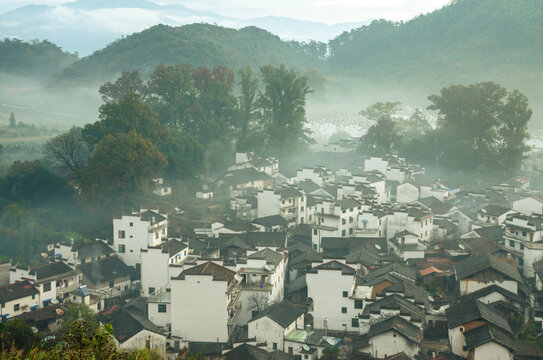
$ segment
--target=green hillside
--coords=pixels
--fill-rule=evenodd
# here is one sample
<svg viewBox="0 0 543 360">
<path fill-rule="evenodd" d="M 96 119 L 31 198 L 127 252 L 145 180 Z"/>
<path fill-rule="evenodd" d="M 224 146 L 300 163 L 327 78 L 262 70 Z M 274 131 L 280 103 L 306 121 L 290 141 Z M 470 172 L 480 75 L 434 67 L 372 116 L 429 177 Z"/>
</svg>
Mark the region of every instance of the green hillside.
<svg viewBox="0 0 543 360">
<path fill-rule="evenodd" d="M 147 74 L 153 71 L 155 67 L 161 64 L 169 64 L 188 63 L 198 66 L 212 66 L 223 65 L 236 69 L 246 65 L 259 66 L 267 64 L 275 64 L 286 63 L 292 66 L 301 66 L 304 56 L 299 54 L 290 43 L 281 41 L 279 37 L 255 27 L 249 27 L 238 30 L 207 24 L 193 24 L 179 27 L 172 27 L 164 25 L 158 25 L 141 32 L 116 41 L 105 48 L 89 56 L 82 59 L 66 69 L 60 76 L 60 80 L 71 80 L 90 79 L 98 81 L 110 78 L 123 70 L 139 69 L 142 73 Z"/>
<path fill-rule="evenodd" d="M 15 75 L 29 75 L 35 77 L 46 78 L 61 71 L 69 65 L 78 60 L 77 55 L 64 52 L 61 48 L 46 40 L 42 41 L 25 42 L 15 39 L 6 39 L 0 42 L 0 73 L 5 73 Z"/>
</svg>

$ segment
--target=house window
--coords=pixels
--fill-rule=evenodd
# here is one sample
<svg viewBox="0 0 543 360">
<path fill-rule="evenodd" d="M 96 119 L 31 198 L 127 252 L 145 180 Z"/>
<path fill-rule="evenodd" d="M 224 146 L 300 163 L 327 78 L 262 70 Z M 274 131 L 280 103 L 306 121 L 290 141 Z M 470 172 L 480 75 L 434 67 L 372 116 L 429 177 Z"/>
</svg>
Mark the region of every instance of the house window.
<svg viewBox="0 0 543 360">
<path fill-rule="evenodd" d="M 129 226 L 130 224 L 130 227 L 133 227 L 133 222 L 130 222 Z"/>
<path fill-rule="evenodd" d="M 51 284 L 50 282 L 48 283 L 44 283 L 43 286 L 43 292 L 47 292 L 51 291 Z"/>
<path fill-rule="evenodd" d="M 515 245 L 515 244 L 513 240 L 510 240 L 509 243 L 510 247 L 513 247 L 514 249 Z"/>
<path fill-rule="evenodd" d="M 344 209 L 343 211 L 342 209 L 342 213 L 346 213 L 346 209 Z"/>
<path fill-rule="evenodd" d="M 362 309 L 363 307 L 363 300 L 355 300 L 354 304 L 354 308 L 357 309 Z"/>
<path fill-rule="evenodd" d="M 148 289 L 150 295 L 154 293 L 155 292 L 155 288 L 153 287 L 149 287 L 149 291 Z"/>
<path fill-rule="evenodd" d="M 278 346 L 277 343 L 274 342 L 273 345 L 273 350 L 277 350 Z"/>
<path fill-rule="evenodd" d="M 353 217 L 349 217 L 349 223 L 353 223 Z"/>
<path fill-rule="evenodd" d="M 112 280 L 113 281 L 109 281 L 109 288 L 114 288 L 114 281 Z"/>
<path fill-rule="evenodd" d="M 341 309 L 341 313 L 342 313 L 346 314 L 347 312 L 347 308 L 346 307 L 342 307 Z"/>
<path fill-rule="evenodd" d="M 353 228 L 350 228 L 349 230 L 349 234 L 351 234 L 352 236 L 353 232 Z"/>
<path fill-rule="evenodd" d="M 520 246 L 520 250 L 524 250 L 524 246 L 521 242 Z"/>
<path fill-rule="evenodd" d="M 125 250 L 125 245 L 123 244 L 119 244 L 118 247 L 118 252 L 121 253 L 125 253 L 126 249 Z"/>
<path fill-rule="evenodd" d="M 354 327 L 359 327 L 359 319 L 357 318 L 352 318 L 352 321 L 351 326 Z"/>
<path fill-rule="evenodd" d="M 524 262 L 522 258 L 519 258 L 519 266 L 523 266 L 524 264 Z"/>
<path fill-rule="evenodd" d="M 120 239 L 124 239 L 125 237 L 125 231 L 123 230 L 119 230 L 118 233 L 118 238 Z"/>
<path fill-rule="evenodd" d="M 348 291 L 343 291 L 343 295 L 342 293 L 343 297 L 348 297 Z"/>
<path fill-rule="evenodd" d="M 19 311 L 20 309 L 20 304 L 15 304 L 14 307 L 14 311 Z"/>
<path fill-rule="evenodd" d="M 346 230 L 342 230 L 342 236 L 346 236 Z"/>
<path fill-rule="evenodd" d="M 158 312 L 161 313 L 166 313 L 166 304 L 158 304 Z"/>
<path fill-rule="evenodd" d="M 345 225 L 346 223 L 346 219 L 342 219 L 342 225 Z"/>
<path fill-rule="evenodd" d="M 35 298 L 35 294 L 32 295 L 32 300 L 36 299 Z"/>
<path fill-rule="evenodd" d="M 522 234 L 523 237 L 526 237 L 527 234 L 526 231 L 523 231 Z"/>
</svg>

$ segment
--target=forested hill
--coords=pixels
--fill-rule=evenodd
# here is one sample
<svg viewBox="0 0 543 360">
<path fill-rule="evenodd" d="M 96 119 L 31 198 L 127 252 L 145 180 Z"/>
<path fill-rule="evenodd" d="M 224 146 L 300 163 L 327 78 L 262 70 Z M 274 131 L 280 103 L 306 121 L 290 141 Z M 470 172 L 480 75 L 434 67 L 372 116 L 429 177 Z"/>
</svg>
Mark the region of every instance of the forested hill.
<svg viewBox="0 0 543 360">
<path fill-rule="evenodd" d="M 177 27 L 158 25 L 116 41 L 105 48 L 75 63 L 63 71 L 59 79 L 74 81 L 90 79 L 99 81 L 111 78 L 123 70 L 139 69 L 144 75 L 153 71 L 159 64 L 170 64 L 187 63 L 197 66 L 206 66 L 210 67 L 222 65 L 235 69 L 248 65 L 256 67 L 268 64 L 285 64 L 296 67 L 312 62 L 307 57 L 300 54 L 290 43 L 282 41 L 279 37 L 257 27 L 248 27 L 238 30 L 207 24 L 193 24 Z"/>
<path fill-rule="evenodd" d="M 5 73 L 19 75 L 28 75 L 33 77 L 46 78 L 61 71 L 66 67 L 78 60 L 78 56 L 64 51 L 56 45 L 46 40 L 42 41 L 24 42 L 20 40 L 14 40 L 6 39 L 0 42 L 0 74 Z"/>
<path fill-rule="evenodd" d="M 543 54 L 543 0 L 456 0 L 451 4 L 431 13 L 419 16 L 405 23 L 390 22 L 382 20 L 344 33 L 329 43 L 330 53 L 328 64 L 331 69 L 352 74 L 363 74 L 394 76 L 401 78 L 424 75 L 437 75 L 455 80 L 464 75 L 533 69 L 542 72 Z"/>
</svg>

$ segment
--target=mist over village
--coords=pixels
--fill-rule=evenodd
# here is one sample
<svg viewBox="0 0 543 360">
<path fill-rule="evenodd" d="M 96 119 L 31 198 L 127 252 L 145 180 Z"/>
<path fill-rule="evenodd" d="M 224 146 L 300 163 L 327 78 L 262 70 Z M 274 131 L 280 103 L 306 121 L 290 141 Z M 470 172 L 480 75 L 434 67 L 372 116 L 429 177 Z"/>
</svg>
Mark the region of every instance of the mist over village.
<svg viewBox="0 0 543 360">
<path fill-rule="evenodd" d="M 321 360 L 527 360 L 543 358 L 543 102 L 543 2 L 537 0 L 283 1 L 200 0 L 0 0 L 0 153 L 0 360 Z"/>
</svg>

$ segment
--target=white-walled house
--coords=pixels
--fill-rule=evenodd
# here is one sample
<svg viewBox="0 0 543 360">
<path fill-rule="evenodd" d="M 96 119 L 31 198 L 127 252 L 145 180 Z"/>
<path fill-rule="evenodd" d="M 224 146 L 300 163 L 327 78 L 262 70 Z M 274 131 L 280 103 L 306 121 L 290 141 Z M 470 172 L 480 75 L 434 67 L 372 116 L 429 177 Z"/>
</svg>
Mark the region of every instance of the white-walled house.
<svg viewBox="0 0 543 360">
<path fill-rule="evenodd" d="M 29 269 L 23 269 L 16 267 L 10 269 L 10 283 L 23 279 L 30 281 L 40 292 L 40 307 L 46 306 L 54 300 L 68 298 L 70 292 L 75 291 L 80 285 L 81 276 L 79 272 L 62 261 L 57 261 L 37 266 Z"/>
<path fill-rule="evenodd" d="M 529 197 L 514 201 L 512 206 L 514 210 L 526 215 L 530 215 L 535 214 L 543 215 L 543 199 L 535 196 Z"/>
<path fill-rule="evenodd" d="M 425 256 L 425 251 L 427 247 L 427 243 L 420 240 L 418 236 L 405 230 L 399 233 L 398 233 L 392 238 L 388 240 L 389 251 L 392 251 L 404 260 L 413 259 L 423 259 Z"/>
<path fill-rule="evenodd" d="M 0 287 L 1 320 L 3 321 L 19 315 L 25 312 L 34 310 L 40 306 L 40 292 L 33 284 L 26 280 L 22 280 Z"/>
<path fill-rule="evenodd" d="M 519 286 L 523 281 L 516 267 L 512 265 L 505 260 L 493 255 L 483 254 L 484 255 L 474 256 L 460 262 L 455 265 L 455 269 L 456 279 L 458 283 L 460 295 L 465 295 L 492 285 L 497 285 L 517 295 Z"/>
<path fill-rule="evenodd" d="M 315 215 L 316 219 L 316 225 L 313 225 L 312 242 L 314 250 L 321 251 L 321 239 L 327 237 L 350 237 L 354 236 L 357 225 L 358 216 L 362 211 L 362 204 L 357 200 L 349 198 L 335 201 L 324 201 L 317 203 Z"/>
<path fill-rule="evenodd" d="M 229 336 L 229 328 L 235 320 L 237 309 L 233 305 L 239 292 L 237 285 L 238 281 L 235 277 L 236 272 L 213 262 L 206 262 L 199 265 L 186 269 L 177 277 L 171 279 L 171 335 L 184 341 L 203 342 L 212 342 L 227 343 Z"/>
<path fill-rule="evenodd" d="M 409 182 L 406 182 L 401 184 L 397 185 L 397 190 L 396 201 L 399 203 L 411 203 L 418 200 L 420 197 L 420 192 L 418 187 Z"/>
<path fill-rule="evenodd" d="M 56 259 L 62 260 L 73 266 L 76 265 L 99 260 L 111 255 L 116 252 L 112 248 L 107 245 L 107 241 L 97 239 L 92 242 L 76 244 L 56 244 L 54 247 L 54 251 Z"/>
<path fill-rule="evenodd" d="M 141 314 L 123 309 L 118 306 L 115 306 L 100 313 L 99 319 L 102 324 L 112 324 L 112 335 L 118 348 L 127 351 L 150 349 L 154 351 L 163 358 L 166 356 L 166 336 L 153 324 L 143 316 Z"/>
<path fill-rule="evenodd" d="M 175 239 L 172 239 L 157 246 L 141 250 L 141 290 L 143 296 L 148 296 L 152 294 L 157 290 L 169 288 L 170 274 L 170 265 L 180 264 L 188 255 L 188 245 Z"/>
<path fill-rule="evenodd" d="M 371 325 L 367 335 L 368 343 L 362 347 L 362 352 L 369 353 L 376 358 L 383 358 L 403 352 L 410 358 L 414 358 L 419 352 L 419 346 L 422 339 L 422 329 L 414 325 L 400 316 L 398 315 L 382 320 Z"/>
<path fill-rule="evenodd" d="M 448 327 L 448 334 L 450 347 L 453 354 L 466 358 L 468 358 L 470 350 L 466 347 L 467 343 L 466 334 L 480 327 L 491 325 L 492 327 L 500 329 L 510 337 L 512 337 L 512 331 L 507 319 L 498 309 L 473 299 L 465 300 L 452 305 L 445 311 Z"/>
<path fill-rule="evenodd" d="M 466 343 L 465 349 L 468 350 L 467 358 L 475 360 L 513 360 L 517 346 L 510 335 L 494 327 L 488 325 L 484 325 L 465 332 L 464 335 Z"/>
<path fill-rule="evenodd" d="M 402 208 L 394 209 L 393 214 L 388 216 L 387 220 L 386 237 L 389 239 L 395 237 L 396 234 L 405 230 L 418 236 L 423 241 L 428 241 L 431 239 L 433 228 L 433 218 L 434 216 L 429 210 L 422 207 L 408 206 Z"/>
<path fill-rule="evenodd" d="M 118 256 L 111 256 L 98 261 L 81 265 L 78 268 L 82 275 L 82 281 L 92 293 L 103 295 L 105 298 L 109 298 L 118 296 L 122 293 L 131 289 L 131 270 Z"/>
<path fill-rule="evenodd" d="M 307 222 L 306 203 L 307 198 L 302 190 L 297 189 L 293 187 L 286 187 L 278 189 L 264 189 L 258 192 L 257 198 L 258 210 L 258 218 L 260 218 L 275 215 L 280 215 L 288 221 L 294 221 L 296 225 Z"/>
<path fill-rule="evenodd" d="M 267 343 L 267 351 L 281 350 L 287 352 L 288 350 L 284 345 L 284 339 L 287 334 L 294 330 L 304 329 L 304 309 L 294 305 L 287 301 L 282 301 L 269 306 L 251 319 L 248 323 L 248 334 L 249 338 L 256 338 L 257 343 Z"/>
<path fill-rule="evenodd" d="M 156 246 L 160 245 L 163 239 L 167 239 L 168 235 L 167 230 L 168 224 L 167 215 L 158 213 L 159 211 L 142 209 L 138 212 L 121 216 L 123 217 L 113 219 L 113 248 L 128 266 L 135 266 L 141 264 L 140 249 L 146 249 L 150 246 Z"/>
<path fill-rule="evenodd" d="M 533 264 L 543 258 L 543 216 L 539 215 L 533 215 L 529 216 L 520 214 L 509 215 L 505 223 L 504 244 L 506 248 L 513 250 L 513 254 L 516 254 L 519 267 L 522 269 L 524 277 L 532 278 L 535 276 Z"/>
<path fill-rule="evenodd" d="M 334 177 L 332 173 L 323 166 L 316 166 L 312 168 L 305 167 L 297 171 L 297 181 L 311 180 L 320 187 L 326 184 L 334 181 Z"/>
<path fill-rule="evenodd" d="M 501 225 L 506 221 L 508 215 L 515 213 L 516 211 L 508 208 L 492 204 L 490 204 L 481 209 L 477 213 L 477 220 L 484 223 L 488 223 L 492 224 Z"/>
<path fill-rule="evenodd" d="M 314 267 L 306 273 L 306 279 L 308 291 L 308 298 L 313 299 L 313 308 L 311 312 L 313 316 L 315 329 L 326 329 L 337 331 L 359 332 L 358 314 L 362 312 L 361 304 L 352 298 L 354 281 L 356 270 L 350 266 L 334 260 Z"/>
</svg>

